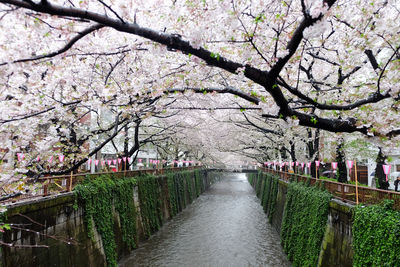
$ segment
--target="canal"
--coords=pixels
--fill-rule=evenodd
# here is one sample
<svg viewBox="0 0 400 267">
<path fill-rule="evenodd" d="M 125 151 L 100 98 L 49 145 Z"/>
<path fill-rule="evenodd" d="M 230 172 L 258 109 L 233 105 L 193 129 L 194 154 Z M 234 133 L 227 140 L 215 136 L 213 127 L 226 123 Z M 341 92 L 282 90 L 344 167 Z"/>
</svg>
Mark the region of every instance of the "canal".
<svg viewBox="0 0 400 267">
<path fill-rule="evenodd" d="M 279 234 L 271 226 L 252 188 L 248 182 L 245 174 L 237 173 L 223 173 L 221 181 L 216 183 L 206 192 L 173 219 L 167 223 L 154 235 L 128 256 L 119 262 L 119 266 L 123 267 L 134 266 L 291 266 L 280 245 Z"/>
</svg>

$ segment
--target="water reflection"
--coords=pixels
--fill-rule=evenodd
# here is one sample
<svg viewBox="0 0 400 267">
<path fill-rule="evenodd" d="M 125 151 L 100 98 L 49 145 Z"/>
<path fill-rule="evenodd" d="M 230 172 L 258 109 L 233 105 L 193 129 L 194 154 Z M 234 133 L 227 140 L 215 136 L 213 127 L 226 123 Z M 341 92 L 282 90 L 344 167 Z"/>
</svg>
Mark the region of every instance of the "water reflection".
<svg viewBox="0 0 400 267">
<path fill-rule="evenodd" d="M 245 174 L 224 174 L 224 178 L 219 182 L 215 184 L 205 193 L 172 220 L 164 225 L 160 231 L 134 251 L 131 255 L 120 262 L 120 266 L 249 266 L 291 266 L 282 250 L 277 232 L 267 223 L 267 217 L 264 213 L 251 187 L 248 183 Z"/>
</svg>

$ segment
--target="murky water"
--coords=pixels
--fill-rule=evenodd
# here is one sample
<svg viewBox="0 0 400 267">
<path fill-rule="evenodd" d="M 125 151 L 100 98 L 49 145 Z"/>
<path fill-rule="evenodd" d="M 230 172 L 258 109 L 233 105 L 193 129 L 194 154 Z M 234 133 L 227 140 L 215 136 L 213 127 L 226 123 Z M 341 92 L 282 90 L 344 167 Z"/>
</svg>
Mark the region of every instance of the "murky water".
<svg viewBox="0 0 400 267">
<path fill-rule="evenodd" d="M 221 182 L 216 183 L 205 193 L 169 222 L 164 225 L 161 230 L 144 243 L 129 256 L 120 262 L 120 266 L 230 266 L 291 266 L 281 248 L 278 233 L 268 224 L 267 219 L 252 188 L 247 181 L 245 174 L 225 174 Z"/>
</svg>

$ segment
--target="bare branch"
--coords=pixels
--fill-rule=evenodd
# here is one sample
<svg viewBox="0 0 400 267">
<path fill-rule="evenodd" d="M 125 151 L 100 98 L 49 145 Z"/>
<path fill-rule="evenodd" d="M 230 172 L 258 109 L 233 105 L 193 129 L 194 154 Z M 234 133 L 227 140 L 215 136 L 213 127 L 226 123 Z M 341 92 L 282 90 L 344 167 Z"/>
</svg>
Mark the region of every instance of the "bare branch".
<svg viewBox="0 0 400 267">
<path fill-rule="evenodd" d="M 97 0 L 102 4 L 114 14 L 121 22 L 125 24 L 125 21 L 120 17 L 118 13 L 111 8 L 112 7 L 108 5 L 101 0 Z"/>
</svg>

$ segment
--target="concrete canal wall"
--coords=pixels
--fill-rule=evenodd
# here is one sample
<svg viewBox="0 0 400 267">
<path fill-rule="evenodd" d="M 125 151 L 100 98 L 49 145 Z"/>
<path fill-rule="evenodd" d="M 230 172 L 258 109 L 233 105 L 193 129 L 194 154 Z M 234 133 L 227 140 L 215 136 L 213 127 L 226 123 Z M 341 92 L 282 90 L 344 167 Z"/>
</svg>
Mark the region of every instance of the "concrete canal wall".
<svg viewBox="0 0 400 267">
<path fill-rule="evenodd" d="M 295 244 L 295 248 L 291 248 L 288 240 L 292 234 L 293 236 L 292 240 L 297 239 L 308 239 L 308 235 L 312 235 L 315 233 L 303 233 L 298 224 L 287 226 L 290 230 L 289 236 L 285 233 L 286 229 L 282 230 L 285 216 L 293 216 L 293 214 L 285 214 L 285 209 L 292 205 L 290 202 L 297 201 L 292 197 L 288 200 L 288 190 L 289 184 L 275 177 L 273 178 L 266 174 L 249 174 L 249 181 L 252 185 L 261 201 L 261 204 L 268 216 L 269 221 L 281 236 L 282 245 L 294 263 L 293 266 L 322 266 L 326 267 L 333 266 L 353 266 L 352 229 L 352 206 L 335 199 L 328 200 L 328 206 L 327 213 L 322 216 L 321 235 L 313 236 L 309 239 L 322 239 L 322 242 L 315 242 L 318 247 L 314 258 L 310 256 L 311 260 L 307 262 L 296 261 L 296 254 L 300 257 L 307 257 L 308 251 L 312 251 L 312 242 L 308 240 L 300 244 Z M 315 215 L 310 212 L 303 217 L 314 217 Z M 310 221 L 311 224 L 317 223 L 318 216 L 314 221 Z M 300 216 L 295 221 L 306 219 Z M 286 211 L 286 213 L 291 212 L 298 212 L 296 211 Z M 323 208 L 316 206 L 316 209 Z M 303 252 L 300 251 L 303 245 Z"/>
<path fill-rule="evenodd" d="M 128 253 L 160 228 L 162 224 L 182 210 L 209 187 L 218 176 L 213 173 L 208 173 L 203 170 L 174 173 L 160 177 L 151 177 L 125 178 L 117 182 L 110 177 L 99 177 L 97 182 L 88 182 L 76 192 L 46 197 L 30 201 L 9 205 L 3 221 L 11 225 L 12 229 L 5 231 L 2 236 L 2 242 L 9 244 L 1 249 L 1 266 L 112 266 L 116 266 L 119 259 Z"/>
</svg>

